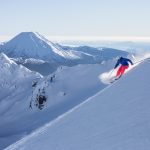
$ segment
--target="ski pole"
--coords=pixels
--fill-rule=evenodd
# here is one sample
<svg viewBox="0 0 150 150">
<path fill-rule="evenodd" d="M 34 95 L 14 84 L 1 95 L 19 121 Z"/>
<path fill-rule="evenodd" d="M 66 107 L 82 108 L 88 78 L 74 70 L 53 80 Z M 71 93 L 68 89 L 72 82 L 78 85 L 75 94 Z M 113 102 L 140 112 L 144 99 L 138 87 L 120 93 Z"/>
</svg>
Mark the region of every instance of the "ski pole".
<svg viewBox="0 0 150 150">
<path fill-rule="evenodd" d="M 109 78 L 111 76 L 114 70 L 113 68 L 109 75 Z"/>
</svg>

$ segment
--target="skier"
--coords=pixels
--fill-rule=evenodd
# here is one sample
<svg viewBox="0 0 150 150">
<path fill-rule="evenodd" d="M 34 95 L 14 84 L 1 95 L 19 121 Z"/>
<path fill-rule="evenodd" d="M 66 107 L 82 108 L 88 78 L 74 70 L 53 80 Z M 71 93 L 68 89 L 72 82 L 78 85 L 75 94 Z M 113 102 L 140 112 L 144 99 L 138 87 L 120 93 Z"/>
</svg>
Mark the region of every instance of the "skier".
<svg viewBox="0 0 150 150">
<path fill-rule="evenodd" d="M 117 62 L 114 68 L 115 69 L 120 65 L 121 65 L 118 70 L 116 74 L 116 78 L 117 77 L 116 79 L 118 79 L 123 75 L 126 69 L 128 69 L 129 65 L 129 62 L 132 66 L 133 64 L 133 62 L 129 59 L 121 57 L 120 57 Z"/>
</svg>

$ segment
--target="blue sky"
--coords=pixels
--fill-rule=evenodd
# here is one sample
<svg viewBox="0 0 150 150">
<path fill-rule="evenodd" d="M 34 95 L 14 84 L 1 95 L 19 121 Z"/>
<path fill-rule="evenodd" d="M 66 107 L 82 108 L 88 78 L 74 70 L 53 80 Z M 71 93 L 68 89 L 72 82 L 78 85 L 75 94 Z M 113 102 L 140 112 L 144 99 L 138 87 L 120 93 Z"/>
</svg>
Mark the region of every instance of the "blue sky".
<svg viewBox="0 0 150 150">
<path fill-rule="evenodd" d="M 0 19 L 1 17 L 0 26 L 0 35 L 2 39 L 2 37 L 15 35 L 23 31 L 36 31 L 44 35 L 51 36 L 57 36 L 80 37 L 150 37 L 150 21 L 149 17 L 150 11 L 150 0 L 2 0 L 0 2 Z"/>
</svg>

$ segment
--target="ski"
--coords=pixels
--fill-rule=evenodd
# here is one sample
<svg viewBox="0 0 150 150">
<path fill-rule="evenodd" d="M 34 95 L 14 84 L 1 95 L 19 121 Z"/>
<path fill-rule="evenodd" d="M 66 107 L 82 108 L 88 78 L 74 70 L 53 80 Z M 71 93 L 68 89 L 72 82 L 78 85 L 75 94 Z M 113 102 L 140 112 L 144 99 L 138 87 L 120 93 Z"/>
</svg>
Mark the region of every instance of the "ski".
<svg viewBox="0 0 150 150">
<path fill-rule="evenodd" d="M 113 83 L 122 77 L 120 76 L 116 78 L 111 81 L 109 82 L 111 83 Z"/>
</svg>

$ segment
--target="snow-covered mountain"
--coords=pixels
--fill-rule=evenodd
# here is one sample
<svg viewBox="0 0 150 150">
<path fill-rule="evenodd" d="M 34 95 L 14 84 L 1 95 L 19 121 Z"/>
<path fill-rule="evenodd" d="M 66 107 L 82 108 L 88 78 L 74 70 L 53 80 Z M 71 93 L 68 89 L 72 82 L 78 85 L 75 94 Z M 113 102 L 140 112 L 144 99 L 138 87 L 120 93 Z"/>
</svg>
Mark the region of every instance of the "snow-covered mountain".
<svg viewBox="0 0 150 150">
<path fill-rule="evenodd" d="M 11 40 L 5 43 L 0 47 L 0 51 L 3 52 L 15 60 L 17 60 L 16 62 L 25 66 L 34 71 L 38 71 L 44 75 L 47 75 L 51 73 L 56 70 L 58 66 L 62 65 L 71 66 L 79 64 L 93 64 L 100 63 L 103 61 L 109 60 L 116 57 L 121 56 L 127 56 L 129 53 L 119 50 L 107 48 L 97 48 L 85 46 L 75 47 L 63 46 L 59 44 L 56 44 L 50 41 L 49 41 L 41 35 L 37 33 L 31 32 L 22 32 Z M 31 61 L 35 59 L 42 60 L 45 62 L 38 64 L 34 62 L 36 61 Z M 25 60 L 20 62 L 19 61 L 20 59 Z M 25 59 L 29 59 L 31 60 L 29 61 Z M 49 67 L 49 72 L 47 68 L 47 67 Z"/>
<path fill-rule="evenodd" d="M 29 58 L 33 58 L 47 60 L 51 61 L 57 59 L 58 61 L 61 57 L 58 55 L 55 54 L 58 53 L 59 53 L 57 48 L 55 48 L 54 44 L 49 41 L 48 41 L 43 37 L 37 33 L 29 32 L 22 32 L 11 40 L 5 43 L 3 47 L 3 50 L 8 56 L 18 58 L 18 57 Z"/>
<path fill-rule="evenodd" d="M 125 51 L 123 51 L 111 48 L 106 48 L 104 47 L 98 48 L 87 46 L 72 47 L 70 46 L 61 46 L 60 44 L 60 48 L 61 47 L 65 50 L 73 50 L 78 52 L 82 52 L 90 55 L 94 57 L 95 61 L 99 62 L 105 60 L 105 61 L 108 60 L 112 59 L 119 56 L 128 56 L 126 55 L 130 54 Z"/>
<path fill-rule="evenodd" d="M 25 99 L 28 99 L 31 95 L 32 88 L 31 90 L 32 81 L 35 79 L 43 77 L 39 74 L 35 72 L 32 72 L 23 66 L 21 65 L 16 64 L 16 63 L 8 58 L 5 54 L 1 53 L 0 54 L 0 77 L 1 75 L 0 82 L 0 89 L 1 93 L 0 94 L 0 108 L 1 106 L 0 113 L 1 115 L 7 113 L 7 110 L 9 110 L 15 106 L 13 105 L 17 105 L 21 102 L 27 103 L 25 101 Z M 6 105 L 7 103 L 7 107 Z"/>
<path fill-rule="evenodd" d="M 32 87 L 31 89 L 32 81 L 35 79 L 43 77 L 39 74 L 35 72 L 32 72 L 26 68 L 21 65 L 16 64 L 16 63 L 8 58 L 5 54 L 1 53 L 0 54 L 0 102 L 0 126 L 2 127 L 4 122 L 8 125 L 10 122 L 12 116 L 14 116 L 13 119 L 17 121 L 18 115 L 18 114 L 22 115 L 21 114 L 28 109 L 30 98 L 31 100 L 32 92 Z M 2 128 L 1 127 L 0 136 L 0 145 L 4 145 L 6 144 L 6 142 L 5 138 L 8 137 L 9 137 L 7 143 L 15 141 L 16 138 L 18 138 L 17 133 L 15 136 L 13 133 L 11 138 L 9 135 L 14 132 L 11 127 L 11 124 L 9 128 L 7 128 L 7 131 Z M 0 146 L 0 150 L 1 149 L 3 148 Z M 11 111 L 14 110 L 16 111 Z"/>
<path fill-rule="evenodd" d="M 16 83 L 21 84 L 17 82 L 25 81 L 28 77 L 32 78 L 36 76 L 41 76 L 38 73 L 34 72 L 32 72 L 26 68 L 21 65 L 16 64 L 16 63 L 8 58 L 4 53 L 0 53 L 0 74 L 1 76 L 0 81 L 0 85 L 2 88 L 2 89 L 6 86 L 12 86 L 14 87 Z"/>
<path fill-rule="evenodd" d="M 150 122 L 149 117 L 150 111 L 149 107 L 150 103 L 149 100 L 150 94 L 149 90 L 150 86 L 149 80 L 150 72 L 147 68 L 149 68 L 150 64 L 149 60 L 145 61 L 145 62 L 133 69 L 127 74 L 115 83 L 110 85 L 95 95 L 89 98 L 81 104 L 75 107 L 66 113 L 63 114 L 53 121 L 48 123 L 31 134 L 14 144 L 5 149 L 8 150 L 17 150 L 21 149 L 28 150 L 30 149 L 35 150 L 39 150 L 43 149 L 46 150 L 50 149 L 57 150 L 76 150 L 78 149 L 95 150 L 149 150 L 150 144 L 150 136 L 148 131 L 150 130 Z"/>
<path fill-rule="evenodd" d="M 110 56 L 106 56 L 110 59 L 115 56 L 112 55 L 118 56 L 122 55 L 126 55 L 129 53 L 122 51 L 120 51 L 112 49 L 103 48 L 103 52 L 98 49 L 90 47 L 85 46 L 77 47 L 68 47 L 62 46 L 58 44 L 55 44 L 50 41 L 49 41 L 41 35 L 37 33 L 31 32 L 22 32 L 11 40 L 5 43 L 4 44 L 2 48 L 1 48 L 3 52 L 5 52 L 9 57 L 13 57 L 17 58 L 21 57 L 26 58 L 32 58 L 45 60 L 50 61 L 63 62 L 67 60 L 82 60 L 87 61 L 90 59 L 92 59 L 94 64 L 94 59 L 96 56 L 100 58 L 98 61 L 102 61 L 101 60 L 105 51 L 106 50 L 110 52 Z"/>
<path fill-rule="evenodd" d="M 80 103 L 106 86 L 102 83 L 99 83 L 99 74 L 113 67 L 115 62 L 112 63 L 112 61 L 102 64 L 79 65 L 72 67 L 66 67 L 60 66 L 56 72 L 46 77 L 42 78 L 40 76 L 20 65 L 18 65 L 8 58 L 4 53 L 0 55 L 5 56 L 0 59 L 1 68 L 0 72 L 1 76 L 0 85 L 2 85 L 0 89 L 1 90 L 0 97 L 0 134 L 0 150 L 7 146 L 13 143 L 23 137 L 29 134 L 39 127 L 43 126 L 46 123 L 54 119 Z M 38 109 L 42 106 L 38 103 L 41 97 L 46 98 L 46 102 L 45 102 L 42 110 Z M 8 59 L 8 63 L 3 63 L 7 61 Z"/>
<path fill-rule="evenodd" d="M 49 41 L 39 34 L 38 33 L 30 32 L 22 32 L 11 40 L 4 44 L 3 48 L 2 48 L 3 50 L 8 56 L 18 58 L 18 57 L 27 58 L 32 58 L 45 60 L 50 61 L 62 62 L 66 61 L 66 59 L 72 60 L 73 59 L 79 59 L 81 58 L 77 55 L 75 55 L 73 51 L 65 51 L 59 46 Z M 84 55 L 86 55 L 85 53 Z"/>
</svg>

